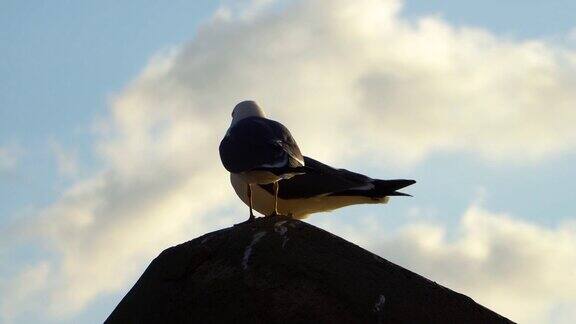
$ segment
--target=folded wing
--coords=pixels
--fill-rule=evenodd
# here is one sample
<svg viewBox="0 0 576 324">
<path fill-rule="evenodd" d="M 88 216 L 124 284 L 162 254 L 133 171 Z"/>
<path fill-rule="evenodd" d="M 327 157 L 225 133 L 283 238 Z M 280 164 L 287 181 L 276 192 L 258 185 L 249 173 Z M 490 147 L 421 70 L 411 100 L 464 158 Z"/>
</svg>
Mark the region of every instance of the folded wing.
<svg viewBox="0 0 576 324">
<path fill-rule="evenodd" d="M 229 172 L 236 173 L 254 170 L 281 170 L 302 167 L 304 164 L 304 159 L 296 142 L 286 127 L 275 121 L 260 117 L 250 117 L 242 120 L 230 128 L 228 132 L 220 144 L 219 150 L 221 159 L 224 166 Z"/>
<path fill-rule="evenodd" d="M 309 198 L 323 196 L 361 196 L 377 198 L 387 196 L 409 196 L 409 195 L 396 191 L 415 183 L 415 181 L 403 179 L 387 180 L 373 179 L 364 175 L 344 169 L 338 169 L 334 168 L 308 157 L 304 157 L 306 167 L 314 171 L 289 179 L 281 180 L 279 188 L 279 197 L 283 199 L 290 199 Z M 267 191 L 272 192 L 272 185 L 260 185 Z"/>
</svg>

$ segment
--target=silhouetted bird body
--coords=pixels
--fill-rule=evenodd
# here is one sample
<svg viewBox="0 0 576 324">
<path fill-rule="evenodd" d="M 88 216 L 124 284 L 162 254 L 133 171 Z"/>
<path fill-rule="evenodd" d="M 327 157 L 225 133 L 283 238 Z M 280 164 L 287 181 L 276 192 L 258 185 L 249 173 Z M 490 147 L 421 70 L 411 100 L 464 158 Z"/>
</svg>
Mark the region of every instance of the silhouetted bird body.
<svg viewBox="0 0 576 324">
<path fill-rule="evenodd" d="M 254 101 L 243 101 L 235 107 L 232 114 L 233 120 L 219 147 L 220 155 L 224 167 L 230 172 L 231 182 L 237 195 L 250 207 L 250 221 L 254 219 L 253 208 L 265 215 L 286 215 L 296 218 L 303 218 L 312 213 L 328 211 L 351 205 L 360 204 L 387 203 L 390 196 L 410 196 L 396 191 L 416 182 L 404 179 L 388 180 L 374 179 L 361 174 L 342 169 L 334 168 L 308 157 L 304 157 L 294 139 L 287 128 L 278 122 L 266 118 L 262 109 Z"/>
</svg>

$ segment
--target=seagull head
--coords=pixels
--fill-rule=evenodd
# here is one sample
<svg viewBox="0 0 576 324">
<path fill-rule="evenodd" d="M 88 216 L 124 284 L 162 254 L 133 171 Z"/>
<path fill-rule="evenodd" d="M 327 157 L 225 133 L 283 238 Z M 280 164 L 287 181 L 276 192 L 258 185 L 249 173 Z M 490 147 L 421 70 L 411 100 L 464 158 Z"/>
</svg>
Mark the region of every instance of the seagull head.
<svg viewBox="0 0 576 324">
<path fill-rule="evenodd" d="M 232 125 L 245 118 L 250 117 L 261 117 L 266 118 L 264 111 L 260 108 L 256 102 L 252 101 L 243 101 L 236 105 L 232 112 Z"/>
</svg>

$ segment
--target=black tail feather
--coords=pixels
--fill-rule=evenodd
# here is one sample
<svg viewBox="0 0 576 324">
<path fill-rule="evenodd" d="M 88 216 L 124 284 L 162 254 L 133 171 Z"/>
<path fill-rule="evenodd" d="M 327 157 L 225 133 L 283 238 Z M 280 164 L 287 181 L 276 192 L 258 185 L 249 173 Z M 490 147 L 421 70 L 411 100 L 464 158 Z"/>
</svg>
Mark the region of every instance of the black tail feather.
<svg viewBox="0 0 576 324">
<path fill-rule="evenodd" d="M 412 197 L 412 195 L 396 191 L 393 192 L 386 195 L 387 196 L 405 196 Z"/>
<path fill-rule="evenodd" d="M 353 189 L 337 192 L 330 194 L 333 196 L 363 196 L 377 198 L 377 197 L 392 196 L 412 196 L 395 190 L 402 189 L 417 182 L 413 180 L 401 179 L 395 179 L 393 180 L 374 180 L 372 183 L 374 184 L 374 188 L 369 190 L 363 189 Z"/>
<path fill-rule="evenodd" d="M 393 180 L 375 180 L 373 183 L 375 187 L 374 190 L 381 193 L 385 195 L 389 195 L 397 190 L 401 189 L 416 183 L 416 181 L 407 179 L 395 179 Z"/>
</svg>

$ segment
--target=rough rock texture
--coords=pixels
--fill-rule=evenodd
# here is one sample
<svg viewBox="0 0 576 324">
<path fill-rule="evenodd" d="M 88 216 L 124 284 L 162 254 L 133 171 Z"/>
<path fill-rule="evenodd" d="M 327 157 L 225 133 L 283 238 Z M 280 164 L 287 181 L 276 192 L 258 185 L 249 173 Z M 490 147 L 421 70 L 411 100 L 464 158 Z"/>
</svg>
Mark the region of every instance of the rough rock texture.
<svg viewBox="0 0 576 324">
<path fill-rule="evenodd" d="M 511 323 L 507 319 L 476 303 L 469 297 L 455 292 L 379 257 L 349 242 L 304 222 L 277 217 L 259 218 L 254 224 L 242 224 L 207 234 L 193 240 L 165 250 L 152 262 L 141 277 L 108 318 L 106 323 L 366 323 Z"/>
</svg>

